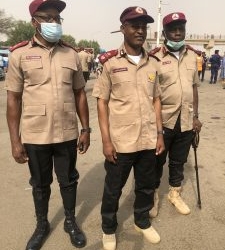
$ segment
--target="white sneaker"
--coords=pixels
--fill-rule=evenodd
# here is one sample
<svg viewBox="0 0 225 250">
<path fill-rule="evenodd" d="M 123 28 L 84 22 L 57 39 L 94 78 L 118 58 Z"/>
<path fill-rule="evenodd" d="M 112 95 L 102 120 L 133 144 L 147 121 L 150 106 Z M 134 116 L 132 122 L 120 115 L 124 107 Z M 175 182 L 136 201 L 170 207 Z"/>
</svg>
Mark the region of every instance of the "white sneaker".
<svg viewBox="0 0 225 250">
<path fill-rule="evenodd" d="M 174 187 L 170 186 L 169 188 L 168 199 L 170 202 L 170 203 L 174 205 L 178 212 L 184 215 L 190 214 L 190 212 L 191 212 L 189 208 L 182 199 L 180 195 L 181 189 L 181 187 Z"/>
<path fill-rule="evenodd" d="M 151 243 L 155 244 L 160 242 L 160 237 L 156 230 L 151 226 L 150 227 L 146 229 L 142 229 L 135 225 L 135 228 L 138 232 L 142 233 L 145 238 Z"/>
<path fill-rule="evenodd" d="M 104 234 L 103 232 L 103 236 L 102 240 L 103 244 L 103 249 L 106 250 L 116 250 L 116 239 L 115 234 Z"/>
<path fill-rule="evenodd" d="M 154 196 L 154 205 L 150 211 L 149 214 L 151 218 L 155 218 L 158 214 L 159 208 L 159 192 L 158 194 L 159 189 L 155 189 Z"/>
</svg>

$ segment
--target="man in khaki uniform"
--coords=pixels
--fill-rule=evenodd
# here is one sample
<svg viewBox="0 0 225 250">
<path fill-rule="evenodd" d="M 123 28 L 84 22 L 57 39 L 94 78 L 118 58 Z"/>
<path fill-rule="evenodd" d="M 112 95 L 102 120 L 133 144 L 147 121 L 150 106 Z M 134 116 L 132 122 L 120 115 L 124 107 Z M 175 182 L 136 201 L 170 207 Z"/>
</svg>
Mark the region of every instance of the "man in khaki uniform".
<svg viewBox="0 0 225 250">
<path fill-rule="evenodd" d="M 103 71 L 96 83 L 93 90 L 93 96 L 97 98 L 99 122 L 103 144 L 103 152 L 105 156 L 105 163 L 106 175 L 101 209 L 103 237 L 103 248 L 106 250 L 116 250 L 116 239 L 115 234 L 117 226 L 117 213 L 122 189 L 126 182 L 132 167 L 134 168 L 135 186 L 134 217 L 136 231 L 140 232 L 152 243 L 159 243 L 160 237 L 151 224 L 149 220 L 149 211 L 153 205 L 156 155 L 161 153 L 164 149 L 162 132 L 161 109 L 159 95 L 156 84 L 157 78 L 157 61 L 154 57 L 149 57 L 142 47 L 146 38 L 147 32 L 147 23 L 151 23 L 154 21 L 152 17 L 148 15 L 145 9 L 136 6 L 125 9 L 120 17 L 121 24 L 121 31 L 124 36 L 124 42 L 119 50 L 115 50 L 105 53 L 100 56 L 100 60 L 103 65 Z"/>
<path fill-rule="evenodd" d="M 87 81 L 89 78 L 89 69 L 91 61 L 91 57 L 89 55 L 86 51 L 85 52 L 83 47 L 81 47 L 79 53 L 78 53 L 81 64 L 82 69 L 84 78 L 86 82 L 87 82 Z"/>
<path fill-rule="evenodd" d="M 157 174 L 156 189 L 154 197 L 154 206 L 150 213 L 150 217 L 156 217 L 158 213 L 158 203 L 159 201 L 158 190 L 163 171 L 163 165 L 165 164 L 167 155 L 169 156 L 169 188 L 168 199 L 176 208 L 182 214 L 189 214 L 191 209 L 185 204 L 180 195 L 181 189 L 181 185 L 183 178 L 184 164 L 187 160 L 188 155 L 193 136 L 193 131 L 200 132 L 201 124 L 198 118 L 198 94 L 197 85 L 199 82 L 196 58 L 198 52 L 189 46 L 185 46 L 184 40 L 185 38 L 185 32 L 186 18 L 184 14 L 178 12 L 172 13 L 164 17 L 163 22 L 163 34 L 165 38 L 164 44 L 160 47 L 155 49 L 151 53 L 160 59 L 160 68 L 158 72 L 161 95 L 162 112 L 165 146 L 166 150 L 158 157 L 156 171 Z"/>
<path fill-rule="evenodd" d="M 51 191 L 50 186 L 53 180 L 52 172 L 53 166 L 57 176 L 66 216 L 64 224 L 64 229 L 70 236 L 72 244 L 77 247 L 84 247 L 86 243 L 85 236 L 76 224 L 75 217 L 76 190 L 79 174 L 76 168 L 77 146 L 81 154 L 86 152 L 90 143 L 89 113 L 86 95 L 84 89 L 85 83 L 77 52 L 60 40 L 62 32 L 60 12 L 65 8 L 66 3 L 60 0 L 51 1 L 35 0 L 30 3 L 29 9 L 32 19 L 32 23 L 37 31 L 31 41 L 23 42 L 15 46 L 10 54 L 9 65 L 6 82 L 7 96 L 7 116 L 13 156 L 18 163 L 28 163 L 31 176 L 30 181 L 37 220 L 37 226 L 26 246 L 26 250 L 36 250 L 40 249 L 50 231 L 48 219 L 48 205 Z M 79 137 L 77 113 L 83 128 Z"/>
</svg>

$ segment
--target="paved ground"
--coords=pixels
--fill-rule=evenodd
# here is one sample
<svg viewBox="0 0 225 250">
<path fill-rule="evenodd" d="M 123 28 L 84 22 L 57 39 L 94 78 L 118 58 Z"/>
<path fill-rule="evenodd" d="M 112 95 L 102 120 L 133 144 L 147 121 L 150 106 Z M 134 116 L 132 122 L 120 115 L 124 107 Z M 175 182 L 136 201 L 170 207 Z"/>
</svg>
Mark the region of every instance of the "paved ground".
<svg viewBox="0 0 225 250">
<path fill-rule="evenodd" d="M 168 202 L 166 196 L 168 189 L 167 179 L 168 171 L 166 165 L 160 192 L 160 211 L 159 216 L 151 222 L 161 235 L 161 243 L 156 245 L 149 244 L 134 230 L 133 223 L 132 206 L 134 197 L 133 192 L 133 176 L 131 175 L 121 197 L 120 208 L 118 215 L 119 227 L 117 231 L 118 245 L 118 250 L 225 250 L 225 244 L 225 158 L 224 154 L 225 116 L 225 93 L 220 84 L 211 85 L 206 81 L 199 86 L 200 106 L 200 117 L 204 124 L 202 131 L 198 152 L 199 170 L 202 201 L 202 209 L 197 208 L 196 195 L 196 187 L 193 152 L 191 149 L 188 161 L 185 167 L 185 176 L 183 197 L 189 205 L 192 211 L 190 215 L 186 216 L 179 215 Z M 6 94 L 3 89 L 3 82 L 0 82 L 0 160 L 1 164 L 0 171 L 0 204 L 0 250 L 21 250 L 25 249 L 26 242 L 33 231 L 35 223 L 31 191 L 28 181 L 29 175 L 27 165 L 20 165 L 15 163 L 11 156 L 11 151 L 5 117 L 6 101 Z M 87 84 L 87 92 L 90 110 L 90 121 L 93 132 L 91 136 L 91 146 L 86 156 L 79 156 L 77 166 L 80 172 L 80 178 L 76 212 L 78 221 L 87 236 L 88 241 L 85 250 L 101 250 L 101 224 L 99 212 L 103 186 L 104 176 L 103 159 L 101 141 L 97 118 L 95 99 L 91 97 L 91 91 L 95 80 L 91 79 Z M 52 193 L 49 211 L 49 217 L 52 229 L 51 234 L 42 249 L 47 250 L 71 250 L 76 248 L 71 246 L 68 236 L 63 231 L 63 210 L 56 179 L 52 186 Z"/>
</svg>

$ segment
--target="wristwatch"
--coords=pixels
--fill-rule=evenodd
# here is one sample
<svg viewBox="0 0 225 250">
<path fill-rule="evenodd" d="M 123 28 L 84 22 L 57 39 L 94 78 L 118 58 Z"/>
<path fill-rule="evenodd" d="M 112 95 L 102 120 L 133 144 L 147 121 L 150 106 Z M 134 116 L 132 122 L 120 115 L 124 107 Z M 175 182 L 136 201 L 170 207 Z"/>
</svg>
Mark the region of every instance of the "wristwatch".
<svg viewBox="0 0 225 250">
<path fill-rule="evenodd" d="M 198 120 L 199 115 L 198 117 L 199 114 L 198 113 L 194 113 L 193 116 L 193 118 L 197 118 Z"/>
<path fill-rule="evenodd" d="M 81 129 L 81 133 L 91 133 L 92 131 L 93 130 L 89 127 L 87 128 L 83 128 Z"/>
</svg>

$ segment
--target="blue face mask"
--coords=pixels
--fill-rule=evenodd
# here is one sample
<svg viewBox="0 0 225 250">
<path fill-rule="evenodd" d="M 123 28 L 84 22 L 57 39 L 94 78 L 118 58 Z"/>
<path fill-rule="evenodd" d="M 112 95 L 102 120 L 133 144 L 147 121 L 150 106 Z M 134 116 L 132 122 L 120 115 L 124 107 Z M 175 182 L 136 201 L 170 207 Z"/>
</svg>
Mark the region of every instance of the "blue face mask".
<svg viewBox="0 0 225 250">
<path fill-rule="evenodd" d="M 43 38 L 47 41 L 52 43 L 57 42 L 58 42 L 62 35 L 62 26 L 60 24 L 56 23 L 41 23 L 41 31 L 40 33 Z"/>
<path fill-rule="evenodd" d="M 183 40 L 178 42 L 170 41 L 172 40 L 167 40 L 167 41 L 166 45 L 170 47 L 171 48 L 176 51 L 180 49 L 185 43 L 185 41 Z"/>
</svg>

